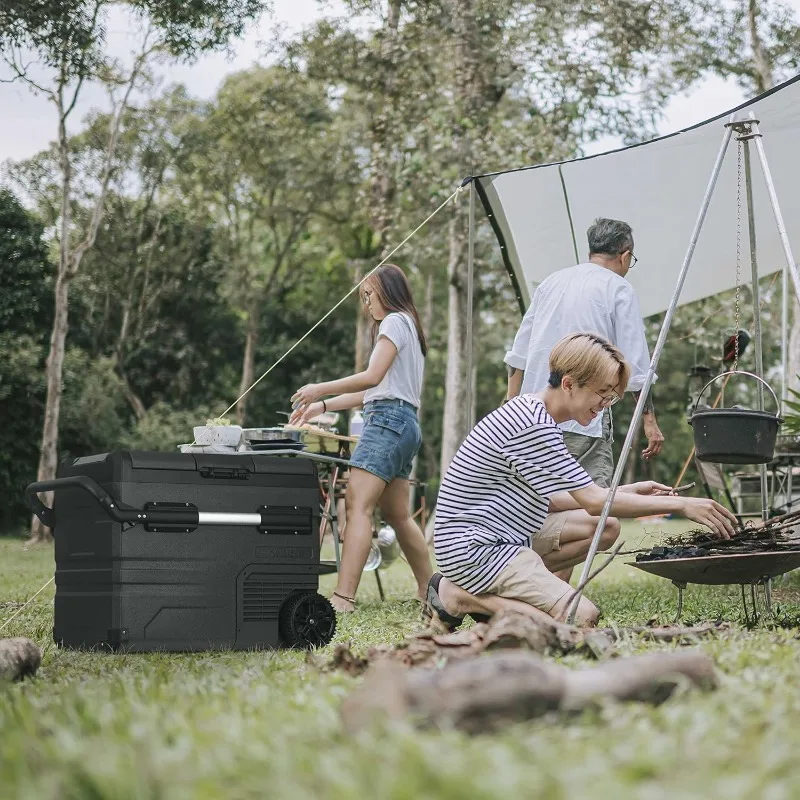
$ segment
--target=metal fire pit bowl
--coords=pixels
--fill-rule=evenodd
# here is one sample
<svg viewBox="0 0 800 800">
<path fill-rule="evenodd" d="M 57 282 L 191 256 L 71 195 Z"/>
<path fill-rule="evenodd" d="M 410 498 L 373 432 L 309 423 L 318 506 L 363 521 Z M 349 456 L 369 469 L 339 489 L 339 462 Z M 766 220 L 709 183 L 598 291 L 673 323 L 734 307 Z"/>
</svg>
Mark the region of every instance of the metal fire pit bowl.
<svg viewBox="0 0 800 800">
<path fill-rule="evenodd" d="M 640 562 L 626 562 L 631 566 L 652 574 L 668 579 L 679 585 L 694 584 L 719 585 L 730 584 L 753 584 L 763 579 L 775 577 L 800 567 L 800 550 L 792 551 L 749 553 L 666 559 Z"/>
<path fill-rule="evenodd" d="M 772 578 L 800 567 L 800 550 L 789 551 L 744 553 L 665 559 L 640 562 L 627 562 L 628 566 L 633 566 L 643 571 L 671 580 L 678 590 L 678 602 L 675 623 L 680 620 L 683 604 L 683 592 L 688 584 L 724 585 L 729 584 L 740 584 L 745 623 L 756 622 L 759 616 L 756 594 L 756 585 L 762 585 L 764 593 L 764 607 L 768 615 L 772 614 L 771 583 Z M 750 586 L 750 605 L 749 609 L 745 589 L 746 584 Z"/>
</svg>

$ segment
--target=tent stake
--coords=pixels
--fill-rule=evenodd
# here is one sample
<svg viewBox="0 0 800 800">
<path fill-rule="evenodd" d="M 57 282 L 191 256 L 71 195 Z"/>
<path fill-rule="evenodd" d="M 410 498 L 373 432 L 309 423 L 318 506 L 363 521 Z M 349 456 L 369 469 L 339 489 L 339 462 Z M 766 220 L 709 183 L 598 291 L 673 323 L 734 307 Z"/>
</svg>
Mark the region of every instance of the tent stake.
<svg viewBox="0 0 800 800">
<path fill-rule="evenodd" d="M 649 369 L 634 412 L 611 483 L 583 568 L 579 585 L 584 583 L 591 571 L 593 560 L 597 552 L 601 535 L 604 529 L 616 491 L 620 483 L 633 442 L 634 436 L 641 421 L 643 410 L 654 380 L 655 372 L 671 323 L 707 212 L 732 134 L 732 127 L 726 125 L 721 144 L 689 243 L 675 289 L 655 346 Z M 577 591 L 569 608 L 568 622 L 573 625 L 581 593 Z M 733 122 L 733 114 L 729 121 Z"/>
</svg>

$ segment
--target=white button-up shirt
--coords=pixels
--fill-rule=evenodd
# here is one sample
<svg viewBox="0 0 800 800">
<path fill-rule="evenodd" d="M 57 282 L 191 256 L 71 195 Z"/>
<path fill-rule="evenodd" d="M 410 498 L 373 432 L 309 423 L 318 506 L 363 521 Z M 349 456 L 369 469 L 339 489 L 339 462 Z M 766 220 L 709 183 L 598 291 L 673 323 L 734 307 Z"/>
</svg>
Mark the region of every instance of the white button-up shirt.
<svg viewBox="0 0 800 800">
<path fill-rule="evenodd" d="M 546 387 L 549 377 L 549 355 L 555 344 L 570 333 L 589 332 L 598 334 L 617 346 L 631 365 L 631 374 L 627 391 L 638 391 L 643 387 L 650 364 L 650 357 L 638 300 L 630 283 L 611 270 L 593 263 L 584 263 L 551 273 L 538 287 L 515 338 L 512 349 L 505 354 L 505 364 L 524 371 L 521 393 L 539 392 Z M 598 438 L 602 437 L 602 415 L 598 415 L 586 428 L 571 420 L 561 424 L 562 429 Z"/>
</svg>

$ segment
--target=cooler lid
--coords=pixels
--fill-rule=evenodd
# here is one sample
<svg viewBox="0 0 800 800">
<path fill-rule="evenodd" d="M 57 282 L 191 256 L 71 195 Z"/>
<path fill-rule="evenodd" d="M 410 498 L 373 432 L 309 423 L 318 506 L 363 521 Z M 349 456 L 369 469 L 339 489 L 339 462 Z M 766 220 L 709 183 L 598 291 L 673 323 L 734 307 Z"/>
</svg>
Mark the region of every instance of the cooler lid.
<svg viewBox="0 0 800 800">
<path fill-rule="evenodd" d="M 129 455 L 132 469 L 196 471 L 197 467 L 194 457 L 190 454 L 167 452 L 135 451 L 130 451 Z"/>
</svg>

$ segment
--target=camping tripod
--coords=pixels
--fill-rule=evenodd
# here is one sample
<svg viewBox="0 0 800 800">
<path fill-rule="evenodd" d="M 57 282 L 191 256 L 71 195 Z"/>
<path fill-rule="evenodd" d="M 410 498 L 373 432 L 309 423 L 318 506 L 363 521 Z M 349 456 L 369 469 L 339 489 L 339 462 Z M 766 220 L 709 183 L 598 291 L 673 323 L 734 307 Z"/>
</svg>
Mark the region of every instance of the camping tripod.
<svg viewBox="0 0 800 800">
<path fill-rule="evenodd" d="M 592 570 L 592 563 L 597 551 L 601 535 L 605 527 L 617 488 L 619 487 L 635 434 L 640 424 L 645 404 L 653 384 L 658 364 L 706 216 L 731 138 L 735 132 L 744 152 L 745 176 L 747 192 L 751 264 L 753 272 L 754 301 L 757 297 L 758 281 L 750 157 L 750 144 L 755 145 L 795 293 L 800 302 L 800 276 L 790 245 L 766 156 L 758 122 L 751 113 L 748 119 L 736 120 L 733 113 L 726 124 L 722 140 L 691 236 L 674 292 L 657 340 L 649 368 L 614 473 L 609 492 L 599 519 L 580 578 L 580 586 L 585 582 Z M 568 621 L 573 624 L 581 592 L 576 592 L 571 604 Z M 762 468 L 762 506 L 766 514 L 765 471 Z M 757 354 L 757 370 L 760 374 L 763 368 Z M 759 323 L 757 348 L 760 352 L 760 327 Z M 763 397 L 759 391 L 759 406 L 763 409 Z M 754 313 L 758 315 L 758 303 L 754 302 Z"/>
</svg>

